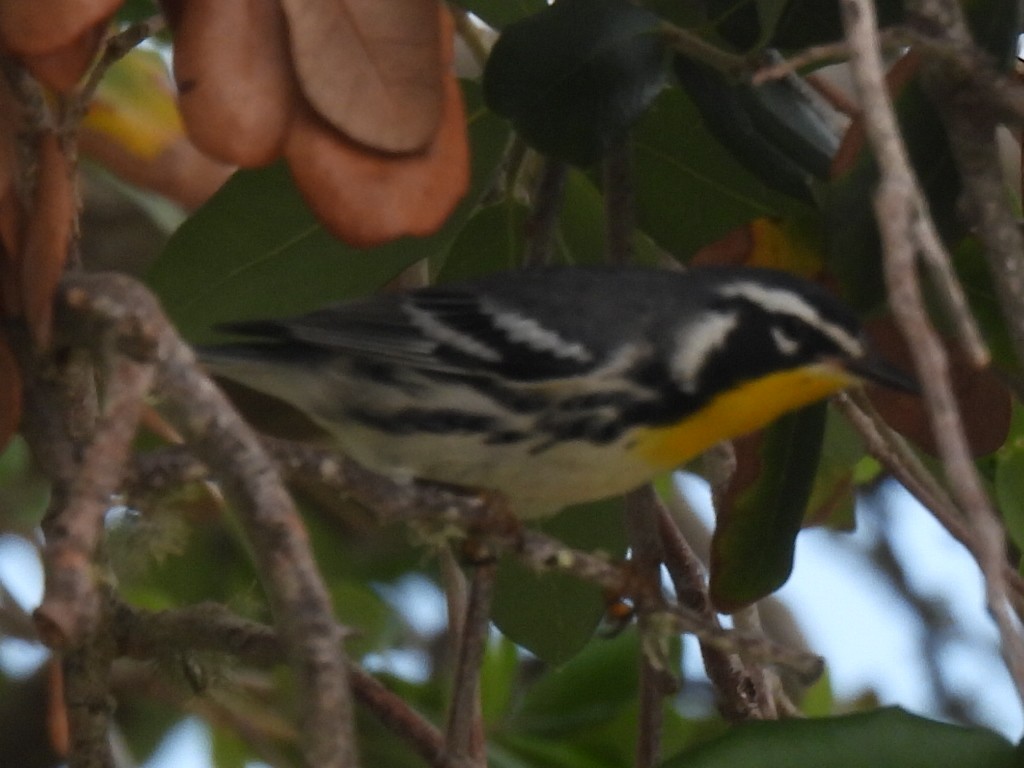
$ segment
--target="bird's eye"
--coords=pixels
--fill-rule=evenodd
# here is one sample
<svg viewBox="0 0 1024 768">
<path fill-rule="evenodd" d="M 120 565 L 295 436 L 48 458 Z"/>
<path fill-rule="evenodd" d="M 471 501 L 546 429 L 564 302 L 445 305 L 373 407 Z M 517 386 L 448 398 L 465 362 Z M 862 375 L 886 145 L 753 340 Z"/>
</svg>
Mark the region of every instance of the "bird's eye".
<svg viewBox="0 0 1024 768">
<path fill-rule="evenodd" d="M 782 316 L 773 320 L 770 329 L 771 338 L 780 353 L 786 356 L 790 356 L 796 354 L 808 339 L 808 329 L 805 323 L 796 318 L 789 316 Z"/>
</svg>

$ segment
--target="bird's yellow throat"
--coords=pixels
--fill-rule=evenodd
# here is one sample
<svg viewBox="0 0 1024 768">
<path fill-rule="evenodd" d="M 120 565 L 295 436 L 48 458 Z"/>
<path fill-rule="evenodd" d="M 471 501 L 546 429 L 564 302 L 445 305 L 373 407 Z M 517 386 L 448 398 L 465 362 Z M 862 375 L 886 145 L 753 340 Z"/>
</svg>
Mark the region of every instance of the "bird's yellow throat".
<svg viewBox="0 0 1024 768">
<path fill-rule="evenodd" d="M 856 377 L 834 366 L 817 365 L 775 373 L 745 383 L 719 395 L 698 412 L 673 425 L 642 430 L 637 438 L 636 449 L 651 464 L 667 470 L 675 468 L 692 459 L 715 444 L 759 429 L 784 413 L 815 402 L 857 382 Z"/>
</svg>

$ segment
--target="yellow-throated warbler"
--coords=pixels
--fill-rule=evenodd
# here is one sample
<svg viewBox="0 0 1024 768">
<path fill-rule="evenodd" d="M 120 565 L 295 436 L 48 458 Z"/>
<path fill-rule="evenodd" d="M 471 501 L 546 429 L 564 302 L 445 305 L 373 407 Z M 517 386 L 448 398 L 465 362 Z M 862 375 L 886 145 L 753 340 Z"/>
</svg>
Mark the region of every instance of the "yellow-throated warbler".
<svg viewBox="0 0 1024 768">
<path fill-rule="evenodd" d="M 716 443 L 758 429 L 782 414 L 865 379 L 908 391 L 913 383 L 870 351 L 855 315 L 820 287 L 781 272 L 748 268 L 697 268 L 684 272 L 612 266 L 533 269 L 338 304 L 297 318 L 233 323 L 224 329 L 262 340 L 208 348 L 203 356 L 213 372 L 293 404 L 335 436 L 342 450 L 365 466 L 393 476 L 425 479 L 503 492 L 521 516 L 545 515 L 569 504 L 622 493 L 684 463 Z"/>
</svg>

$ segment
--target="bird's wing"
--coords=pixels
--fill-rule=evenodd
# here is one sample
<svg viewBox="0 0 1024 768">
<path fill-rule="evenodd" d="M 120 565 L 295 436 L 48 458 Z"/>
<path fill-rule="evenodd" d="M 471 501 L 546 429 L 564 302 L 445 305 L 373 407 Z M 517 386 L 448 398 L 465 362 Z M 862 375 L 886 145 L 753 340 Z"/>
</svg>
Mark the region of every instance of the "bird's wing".
<svg viewBox="0 0 1024 768">
<path fill-rule="evenodd" d="M 254 336 L 285 345 L 296 342 L 329 355 L 333 353 L 430 371 L 460 375 L 493 376 L 515 380 L 540 380 L 573 376 L 591 369 L 595 361 L 594 352 L 577 339 L 569 339 L 486 292 L 467 287 L 457 288 L 438 287 L 401 295 L 388 295 L 342 303 L 292 319 L 231 323 L 221 329 L 246 336 Z"/>
</svg>

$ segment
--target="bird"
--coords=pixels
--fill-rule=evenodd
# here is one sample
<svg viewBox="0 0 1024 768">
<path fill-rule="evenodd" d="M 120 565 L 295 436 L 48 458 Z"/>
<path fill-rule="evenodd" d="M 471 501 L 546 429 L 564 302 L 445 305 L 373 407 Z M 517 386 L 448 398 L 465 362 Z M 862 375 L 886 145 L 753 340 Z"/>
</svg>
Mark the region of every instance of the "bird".
<svg viewBox="0 0 1024 768">
<path fill-rule="evenodd" d="M 782 271 L 751 267 L 695 267 L 683 271 L 624 265 L 535 267 L 338 303 L 296 317 L 231 322 L 218 327 L 244 339 L 202 348 L 199 355 L 211 373 L 287 402 L 319 424 L 350 459 L 398 481 L 423 480 L 500 493 L 523 520 L 550 515 L 567 506 L 629 492 L 665 472 L 677 469 L 718 443 L 756 431 L 783 414 L 867 381 L 909 393 L 917 390 L 912 378 L 873 351 L 855 314 L 822 286 Z"/>
</svg>

